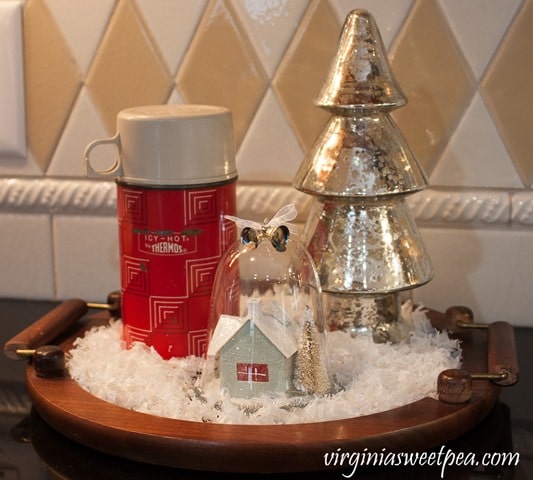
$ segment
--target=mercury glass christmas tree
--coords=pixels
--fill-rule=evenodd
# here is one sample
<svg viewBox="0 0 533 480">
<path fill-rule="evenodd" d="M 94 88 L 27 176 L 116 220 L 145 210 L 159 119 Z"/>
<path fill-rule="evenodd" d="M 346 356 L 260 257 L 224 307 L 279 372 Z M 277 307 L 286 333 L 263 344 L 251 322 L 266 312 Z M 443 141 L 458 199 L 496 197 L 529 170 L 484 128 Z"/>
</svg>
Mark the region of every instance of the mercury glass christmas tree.
<svg viewBox="0 0 533 480">
<path fill-rule="evenodd" d="M 427 181 L 405 140 L 390 115 L 391 110 L 405 105 L 406 99 L 393 75 L 378 28 L 372 15 L 364 10 L 354 10 L 347 17 L 327 79 L 314 103 L 332 114 L 331 118 L 303 161 L 294 180 L 295 188 L 315 197 L 306 225 L 303 238 L 317 266 L 322 287 L 326 321 L 331 329 L 344 329 L 354 334 L 372 334 L 375 341 L 396 341 L 400 311 L 400 292 L 422 285 L 432 279 L 432 268 L 413 218 L 406 203 L 406 196 L 426 188 Z"/>
</svg>

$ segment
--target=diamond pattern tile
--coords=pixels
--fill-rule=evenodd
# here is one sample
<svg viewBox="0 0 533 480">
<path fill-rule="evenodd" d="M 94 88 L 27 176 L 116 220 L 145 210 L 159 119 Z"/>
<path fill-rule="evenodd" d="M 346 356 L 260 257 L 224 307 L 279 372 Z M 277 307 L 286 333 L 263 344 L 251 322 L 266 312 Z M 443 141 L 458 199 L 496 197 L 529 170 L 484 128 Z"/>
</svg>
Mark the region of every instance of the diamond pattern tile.
<svg viewBox="0 0 533 480">
<path fill-rule="evenodd" d="M 416 205 L 423 235 L 436 273 L 435 280 L 413 293 L 416 299 L 437 309 L 449 307 L 451 301 L 479 307 L 478 316 L 494 320 L 504 316 L 514 324 L 533 326 L 532 306 L 528 296 L 533 222 L 533 161 L 532 152 L 533 96 L 533 0 L 244 0 L 17 0 L 23 11 L 25 93 L 27 146 L 23 159 L 0 149 L 0 176 L 5 180 L 0 193 L 0 225 L 2 229 L 0 264 L 2 271 L 15 272 L 0 281 L 0 289 L 6 297 L 55 299 L 80 295 L 96 302 L 116 287 L 120 270 L 116 239 L 116 213 L 109 203 L 101 207 L 98 192 L 109 182 L 98 182 L 96 197 L 91 192 L 95 182 L 85 181 L 82 204 L 79 195 L 55 195 L 58 183 L 70 193 L 71 178 L 81 177 L 81 157 L 88 141 L 114 133 L 116 112 L 132 104 L 205 102 L 226 104 L 233 110 L 237 132 L 240 206 L 252 216 L 293 200 L 295 191 L 289 187 L 294 171 L 330 115 L 312 105 L 331 62 L 343 19 L 354 8 L 367 8 L 374 16 L 390 53 L 394 72 L 410 101 L 394 115 L 433 185 Z M 309 210 L 309 195 L 296 197 L 301 222 Z M 106 166 L 115 153 L 112 147 L 94 160 Z M 15 185 L 30 176 L 25 196 Z M 504 286 L 495 293 L 494 276 L 505 278 Z M 9 122 L 12 117 L 0 108 L 0 121 Z M 457 279 L 467 285 L 458 292 Z"/>
<path fill-rule="evenodd" d="M 132 0 L 120 0 L 101 43 L 89 72 L 86 83 L 89 93 L 105 124 L 109 134 L 114 133 L 116 116 L 120 110 L 134 106 L 166 103 L 173 84 L 172 78 L 151 39 L 151 35 L 147 32 Z"/>
<path fill-rule="evenodd" d="M 72 105 L 81 86 L 81 74 L 69 48 L 43 0 L 29 0 L 24 10 L 24 55 L 26 102 L 26 121 L 29 146 L 40 168 L 45 171 L 69 114 Z"/>
<path fill-rule="evenodd" d="M 93 140 L 106 137 L 107 133 L 97 112 L 87 93 L 87 88 L 82 88 L 74 105 L 65 128 L 46 173 L 50 176 L 60 176 L 79 177 L 83 171 L 83 154 L 86 146 Z M 112 149 L 95 149 L 92 163 L 97 168 L 105 169 L 111 165 L 114 159 L 115 152 L 112 146 Z M 106 156 L 99 161 L 99 155 Z"/>
<path fill-rule="evenodd" d="M 250 44 L 247 35 L 229 2 L 218 0 L 211 4 L 204 16 L 177 76 L 177 84 L 180 92 L 189 103 L 198 103 L 220 105 L 228 108 L 232 111 L 236 146 L 240 144 L 250 124 L 268 85 L 268 78 L 256 54 Z"/>
<path fill-rule="evenodd" d="M 257 46 L 257 52 L 268 74 L 273 75 L 297 27 L 299 22 L 309 3 L 309 0 L 297 0 L 273 2 L 261 0 L 263 1 L 248 1 L 232 3 L 253 44 Z"/>
<path fill-rule="evenodd" d="M 531 126 L 533 122 L 533 63 L 531 59 L 531 53 L 533 49 L 533 37 L 531 30 L 533 23 L 533 0 L 527 0 L 510 29 L 485 76 L 482 86 L 482 92 L 494 118 L 495 122 L 512 159 L 527 185 L 533 185 L 533 137 L 531 133 Z"/>
<path fill-rule="evenodd" d="M 319 92 L 326 77 L 335 51 L 341 28 L 331 7 L 329 2 L 313 0 L 307 10 L 273 80 L 273 86 L 286 112 L 304 150 L 308 150 L 320 133 L 330 115 L 313 105 L 313 100 Z"/>
<path fill-rule="evenodd" d="M 74 56 L 83 73 L 87 72 L 103 34 L 106 28 L 116 3 L 116 0 L 98 0 L 96 9 L 94 0 L 46 0 L 46 3 L 57 24 L 71 49 Z"/>
<path fill-rule="evenodd" d="M 391 50 L 391 66 L 408 99 L 408 105 L 393 112 L 394 117 L 412 149 L 417 159 L 428 175 L 431 173 L 438 159 L 473 95 L 475 86 L 473 74 L 453 36 L 435 0 L 425 0 L 415 4 Z"/>
<path fill-rule="evenodd" d="M 440 5 L 465 55 L 477 78 L 480 78 L 498 45 L 502 36 L 512 20 L 522 0 L 507 0 L 503 2 L 499 0 L 438 0 Z"/>
<path fill-rule="evenodd" d="M 274 93 L 269 89 L 250 127 L 237 155 L 237 167 L 240 180 L 262 182 L 266 179 L 270 182 L 291 182 L 304 155 L 289 123 L 280 106 Z M 276 141 L 272 142 L 275 137 Z"/>
<path fill-rule="evenodd" d="M 512 163 L 493 122 L 480 95 L 476 94 L 447 146 L 430 179 L 431 186 L 448 186 L 492 188 L 496 187 L 515 188 L 522 188 L 523 184 Z M 491 164 L 487 166 L 487 158 L 493 158 Z"/>
<path fill-rule="evenodd" d="M 154 37 L 171 72 L 174 76 L 180 63 L 190 43 L 207 4 L 207 0 L 179 0 L 179 8 L 176 8 L 176 0 L 135 0 L 147 24 L 149 29 Z"/>
<path fill-rule="evenodd" d="M 168 100 L 168 104 L 184 104 L 186 103 L 183 97 L 176 87 L 174 88 Z"/>
</svg>

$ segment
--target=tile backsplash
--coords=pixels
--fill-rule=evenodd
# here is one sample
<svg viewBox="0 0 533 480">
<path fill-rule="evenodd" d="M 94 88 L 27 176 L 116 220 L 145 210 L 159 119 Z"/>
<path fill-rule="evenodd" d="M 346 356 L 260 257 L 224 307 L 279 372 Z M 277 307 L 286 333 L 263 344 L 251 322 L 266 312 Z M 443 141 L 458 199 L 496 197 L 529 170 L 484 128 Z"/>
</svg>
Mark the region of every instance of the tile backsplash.
<svg viewBox="0 0 533 480">
<path fill-rule="evenodd" d="M 533 267 L 533 139 L 529 131 L 533 121 L 533 35 L 533 0 L 6 0 L 0 0 L 0 20 L 7 14 L 10 22 L 0 22 L 0 39 L 8 36 L 11 48 L 0 47 L 4 70 L 14 65 L 24 74 L 24 88 L 0 80 L 0 98 L 20 99 L 0 113 L 0 264 L 0 297 L 58 300 L 74 296 L 102 302 L 109 291 L 120 288 L 114 182 L 84 179 L 81 163 L 85 146 L 94 139 L 113 136 L 117 111 L 131 106 L 168 103 L 202 103 L 224 105 L 232 110 L 239 172 L 238 203 L 240 216 L 263 219 L 288 202 L 296 202 L 303 223 L 312 199 L 291 187 L 295 171 L 330 116 L 312 105 L 328 70 L 345 15 L 354 8 L 365 8 L 374 15 L 388 50 L 392 68 L 410 103 L 392 114 L 430 180 L 430 187 L 408 199 L 435 268 L 435 280 L 412 292 L 416 301 L 441 310 L 453 304 L 469 305 L 483 321 L 507 320 L 515 324 L 533 326 L 530 278 Z M 26 141 L 14 148 L 21 126 L 25 127 Z M 3 131 L 13 132 L 6 143 L 1 136 Z"/>
</svg>

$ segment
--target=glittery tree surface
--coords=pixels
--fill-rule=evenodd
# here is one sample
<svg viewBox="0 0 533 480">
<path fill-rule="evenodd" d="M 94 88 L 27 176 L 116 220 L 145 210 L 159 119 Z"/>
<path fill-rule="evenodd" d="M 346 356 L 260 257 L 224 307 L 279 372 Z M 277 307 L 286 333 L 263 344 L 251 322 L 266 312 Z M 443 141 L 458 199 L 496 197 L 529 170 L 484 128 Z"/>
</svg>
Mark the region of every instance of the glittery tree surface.
<svg viewBox="0 0 533 480">
<path fill-rule="evenodd" d="M 296 357 L 294 377 L 294 384 L 296 388 L 305 392 L 324 394 L 331 390 L 331 384 L 326 365 L 326 360 L 324 352 L 324 347 L 320 343 L 320 339 L 315 324 L 310 316 L 306 313 L 303 323 Z"/>
<path fill-rule="evenodd" d="M 390 116 L 391 111 L 404 105 L 407 101 L 392 73 L 378 28 L 371 14 L 364 10 L 354 10 L 347 17 L 327 79 L 314 104 L 330 112 L 331 118 L 303 161 L 294 179 L 295 188 L 313 196 L 314 200 L 303 237 L 317 266 L 323 293 L 326 320 L 330 328 L 347 330 L 354 334 L 371 334 L 376 341 L 395 341 L 393 327 L 399 320 L 400 292 L 414 288 L 432 279 L 432 268 L 416 225 L 406 203 L 406 196 L 426 188 L 427 180 L 398 128 Z"/>
</svg>

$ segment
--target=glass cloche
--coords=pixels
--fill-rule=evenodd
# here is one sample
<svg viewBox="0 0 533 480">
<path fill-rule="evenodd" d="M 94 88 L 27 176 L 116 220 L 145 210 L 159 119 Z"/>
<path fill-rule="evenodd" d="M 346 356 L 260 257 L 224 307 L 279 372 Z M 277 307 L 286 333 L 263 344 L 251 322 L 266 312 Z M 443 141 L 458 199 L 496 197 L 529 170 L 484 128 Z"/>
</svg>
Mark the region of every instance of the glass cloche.
<svg viewBox="0 0 533 480">
<path fill-rule="evenodd" d="M 202 389 L 214 384 L 224 393 L 236 398 L 250 398 L 263 396 L 324 394 L 330 392 L 332 386 L 329 373 L 320 283 L 314 262 L 306 249 L 296 238 L 293 226 L 287 223 L 296 217 L 295 205 L 286 205 L 271 220 L 263 224 L 227 216 L 242 228 L 240 239 L 227 249 L 219 263 L 213 286 L 206 358 L 201 380 Z"/>
</svg>

